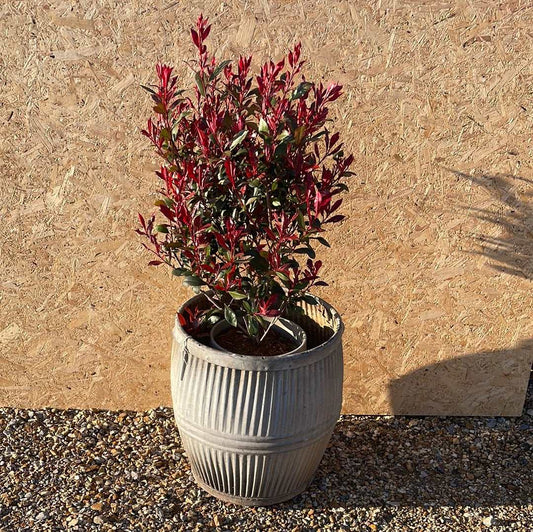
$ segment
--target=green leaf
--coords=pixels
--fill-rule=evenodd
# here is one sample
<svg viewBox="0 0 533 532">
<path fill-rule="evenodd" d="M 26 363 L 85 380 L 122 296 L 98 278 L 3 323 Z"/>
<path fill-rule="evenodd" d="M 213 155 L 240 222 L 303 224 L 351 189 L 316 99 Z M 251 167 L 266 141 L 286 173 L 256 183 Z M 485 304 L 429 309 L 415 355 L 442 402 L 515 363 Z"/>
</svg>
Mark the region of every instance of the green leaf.
<svg viewBox="0 0 533 532">
<path fill-rule="evenodd" d="M 180 114 L 176 119 L 173 124 L 171 132 L 174 139 L 177 137 L 182 119 L 189 115 L 190 115 L 190 111 L 184 111 L 180 113 Z"/>
<path fill-rule="evenodd" d="M 269 268 L 269 262 L 262 256 L 256 253 L 254 253 L 252 258 L 249 263 L 251 267 L 258 271 L 267 271 Z"/>
<path fill-rule="evenodd" d="M 279 207 L 281 206 L 281 202 L 277 199 L 273 199 L 271 203 L 273 204 L 271 205 L 275 207 Z"/>
<path fill-rule="evenodd" d="M 230 146 L 230 150 L 233 150 L 234 148 L 242 143 L 246 137 L 248 133 L 248 130 L 244 129 L 244 130 L 240 131 L 233 139 Z"/>
<path fill-rule="evenodd" d="M 278 158 L 283 156 L 287 151 L 287 144 L 286 142 L 282 142 L 277 145 L 277 146 L 274 153 L 274 157 Z"/>
<path fill-rule="evenodd" d="M 254 196 L 253 196 L 246 201 L 245 205 L 248 206 L 249 206 L 256 202 L 259 198 Z"/>
<path fill-rule="evenodd" d="M 245 320 L 248 333 L 250 336 L 254 336 L 258 334 L 259 330 L 259 326 L 256 320 L 252 317 L 246 317 Z"/>
<path fill-rule="evenodd" d="M 233 327 L 237 327 L 237 317 L 234 311 L 227 305 L 225 305 L 224 308 L 224 317 L 227 322 Z"/>
<path fill-rule="evenodd" d="M 216 323 L 221 320 L 220 316 L 214 313 L 213 313 L 207 317 L 206 320 L 210 325 L 214 325 Z"/>
<path fill-rule="evenodd" d="M 141 87 L 148 92 L 154 95 L 157 93 L 151 88 L 147 86 L 141 84 Z"/>
<path fill-rule="evenodd" d="M 298 225 L 301 231 L 304 231 L 305 229 L 305 220 L 302 211 L 298 211 L 298 217 L 297 215 Z"/>
<path fill-rule="evenodd" d="M 201 279 L 196 276 L 192 275 L 187 275 L 184 279 L 183 283 L 187 286 L 193 287 L 197 287 L 201 286 L 205 284 Z"/>
<path fill-rule="evenodd" d="M 304 295 L 302 298 L 305 302 L 311 305 L 317 305 L 318 303 L 318 302 L 314 296 L 308 295 Z"/>
<path fill-rule="evenodd" d="M 289 278 L 284 272 L 276 271 L 275 274 L 277 276 L 283 281 L 288 282 L 289 280 Z"/>
<path fill-rule="evenodd" d="M 292 313 L 296 315 L 300 315 L 304 316 L 306 315 L 304 309 L 301 307 L 297 305 L 293 305 L 295 306 L 291 306 L 291 313 Z"/>
<path fill-rule="evenodd" d="M 297 260 L 293 259 L 288 259 L 286 263 L 289 268 L 298 268 L 299 266 L 299 264 Z"/>
<path fill-rule="evenodd" d="M 298 291 L 305 290 L 308 286 L 309 283 L 306 281 L 301 281 L 297 283 L 296 283 L 294 287 L 293 288 L 294 291 Z"/>
<path fill-rule="evenodd" d="M 192 112 L 189 110 L 183 110 L 178 116 L 176 120 L 178 122 L 180 122 L 182 119 L 187 117 L 191 115 Z"/>
<path fill-rule="evenodd" d="M 325 238 L 318 236 L 320 237 L 315 237 L 320 243 L 329 248 L 330 246 L 330 245 Z"/>
<path fill-rule="evenodd" d="M 290 132 L 286 130 L 283 130 L 276 138 L 275 140 L 278 141 L 283 141 L 287 140 L 288 141 L 291 136 Z"/>
<path fill-rule="evenodd" d="M 195 77 L 195 81 L 199 92 L 201 96 L 205 96 L 205 86 L 202 78 L 200 74 L 196 72 Z"/>
<path fill-rule="evenodd" d="M 229 60 L 225 60 L 218 64 L 217 66 L 211 75 L 209 79 L 211 81 L 217 77 L 222 71 L 231 61 Z"/>
<path fill-rule="evenodd" d="M 255 318 L 260 327 L 265 328 L 267 327 L 268 323 L 261 315 L 256 315 Z"/>
<path fill-rule="evenodd" d="M 155 227 L 155 231 L 161 233 L 168 233 L 168 225 L 156 225 Z"/>
<path fill-rule="evenodd" d="M 305 133 L 305 127 L 306 126 L 302 125 L 295 130 L 294 136 L 296 145 L 300 145 L 304 137 Z"/>
<path fill-rule="evenodd" d="M 310 258 L 314 259 L 316 256 L 316 255 L 314 251 L 311 247 L 302 247 L 294 250 L 294 253 L 298 253 L 307 254 Z"/>
<path fill-rule="evenodd" d="M 248 296 L 245 294 L 235 291 L 228 291 L 229 294 L 233 299 L 238 300 L 246 299 Z"/>
<path fill-rule="evenodd" d="M 321 131 L 309 138 L 309 142 L 311 143 L 316 141 L 320 139 L 321 137 L 325 135 L 326 131 L 324 130 Z"/>
<path fill-rule="evenodd" d="M 308 82 L 302 82 L 292 91 L 290 99 L 292 100 L 299 99 L 307 97 L 308 94 L 313 85 L 312 83 Z"/>
<path fill-rule="evenodd" d="M 186 269 L 182 268 L 176 268 L 172 270 L 172 274 L 176 276 L 190 275 L 190 271 Z"/>
<path fill-rule="evenodd" d="M 268 135 L 269 134 L 269 130 L 268 126 L 266 122 L 263 118 L 261 118 L 258 125 L 258 132 L 264 135 Z"/>
</svg>

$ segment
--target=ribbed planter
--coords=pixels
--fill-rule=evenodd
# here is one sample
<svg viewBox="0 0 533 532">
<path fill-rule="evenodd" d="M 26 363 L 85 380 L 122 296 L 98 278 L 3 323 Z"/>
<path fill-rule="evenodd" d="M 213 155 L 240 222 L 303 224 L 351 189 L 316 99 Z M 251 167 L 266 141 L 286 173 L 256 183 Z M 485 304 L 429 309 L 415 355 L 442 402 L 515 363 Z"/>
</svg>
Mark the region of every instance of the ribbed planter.
<svg viewBox="0 0 533 532">
<path fill-rule="evenodd" d="M 343 326 L 340 316 L 330 305 L 317 298 L 318 305 L 302 304 L 303 313 L 286 316 L 303 327 L 307 335 L 307 351 L 269 357 L 254 357 L 218 351 L 195 340 L 184 331 L 177 321 L 173 333 L 171 381 L 175 419 L 197 483 L 209 493 L 224 500 L 245 505 L 268 505 L 288 500 L 305 490 L 312 480 L 339 416 L 341 407 L 343 374 L 342 339 Z M 204 297 L 200 295 L 186 302 L 185 306 L 206 304 Z"/>
</svg>

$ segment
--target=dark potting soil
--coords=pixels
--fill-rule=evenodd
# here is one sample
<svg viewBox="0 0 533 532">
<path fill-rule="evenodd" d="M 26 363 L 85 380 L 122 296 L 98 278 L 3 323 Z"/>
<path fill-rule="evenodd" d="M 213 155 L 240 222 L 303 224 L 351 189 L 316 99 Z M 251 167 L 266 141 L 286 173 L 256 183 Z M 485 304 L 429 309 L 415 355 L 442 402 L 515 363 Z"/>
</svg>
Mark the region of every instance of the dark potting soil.
<svg viewBox="0 0 533 532">
<path fill-rule="evenodd" d="M 246 355 L 265 356 L 274 356 L 290 352 L 297 347 L 297 343 L 293 340 L 279 334 L 272 328 L 263 340 L 258 344 L 241 330 L 232 327 L 217 336 L 216 340 L 219 345 L 230 352 Z"/>
</svg>

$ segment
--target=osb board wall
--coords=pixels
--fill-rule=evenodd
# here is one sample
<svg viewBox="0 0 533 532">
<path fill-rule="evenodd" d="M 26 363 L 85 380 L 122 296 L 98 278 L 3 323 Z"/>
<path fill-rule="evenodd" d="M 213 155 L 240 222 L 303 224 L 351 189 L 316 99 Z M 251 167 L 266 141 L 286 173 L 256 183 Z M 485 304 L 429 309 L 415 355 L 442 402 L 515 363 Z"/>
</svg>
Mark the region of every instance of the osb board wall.
<svg viewBox="0 0 533 532">
<path fill-rule="evenodd" d="M 170 404 L 168 380 L 171 324 L 176 307 L 190 295 L 168 272 L 146 266 L 149 259 L 134 232 L 137 212 L 149 212 L 155 197 L 155 156 L 140 133 L 151 106 L 139 85 L 153 82 L 155 61 L 173 62 L 187 87 L 193 82 L 183 59 L 194 57 L 187 29 L 201 10 L 213 20 L 212 45 L 220 59 L 253 52 L 256 64 L 269 57 L 277 58 L 295 42 L 302 40 L 309 79 L 338 80 L 345 85 L 345 95 L 333 108 L 333 115 L 355 157 L 355 176 L 343 207 L 349 219 L 329 235 L 333 250 L 323 250 L 324 274 L 331 286 L 318 292 L 336 306 L 345 319 L 345 413 L 519 414 L 528 376 L 533 344 L 532 302 L 533 256 L 532 152 L 533 112 L 533 7 L 530 2 L 439 1 L 257 1 L 35 0 L 28 2 L 10 1 L 1 3 L 0 182 L 0 404 L 24 407 L 85 407 L 139 409 Z"/>
</svg>

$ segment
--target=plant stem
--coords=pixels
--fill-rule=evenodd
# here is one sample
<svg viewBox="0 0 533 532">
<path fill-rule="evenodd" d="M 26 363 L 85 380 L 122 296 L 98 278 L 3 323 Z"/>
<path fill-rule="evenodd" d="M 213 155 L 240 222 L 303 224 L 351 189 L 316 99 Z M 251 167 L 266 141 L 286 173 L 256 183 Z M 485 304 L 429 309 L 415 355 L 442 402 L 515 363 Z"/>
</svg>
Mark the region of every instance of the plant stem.
<svg viewBox="0 0 533 532">
<path fill-rule="evenodd" d="M 279 317 L 281 317 L 288 305 L 288 300 L 286 300 L 283 304 L 279 315 L 274 317 L 274 319 L 272 320 L 262 336 L 261 337 L 258 343 L 262 342 L 270 330 L 272 326 L 276 323 Z"/>
</svg>

